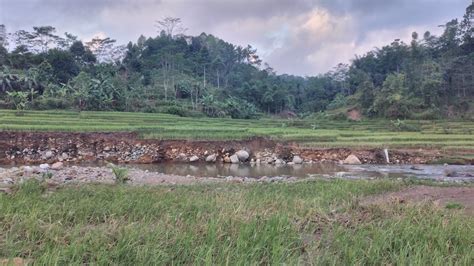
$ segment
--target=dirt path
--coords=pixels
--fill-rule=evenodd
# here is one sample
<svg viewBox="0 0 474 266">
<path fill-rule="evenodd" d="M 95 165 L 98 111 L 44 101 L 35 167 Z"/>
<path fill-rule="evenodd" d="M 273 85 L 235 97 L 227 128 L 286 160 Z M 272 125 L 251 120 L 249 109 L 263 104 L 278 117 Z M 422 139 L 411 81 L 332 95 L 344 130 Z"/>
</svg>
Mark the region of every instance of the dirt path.
<svg viewBox="0 0 474 266">
<path fill-rule="evenodd" d="M 365 198 L 359 203 L 363 206 L 374 205 L 379 205 L 396 202 L 401 204 L 408 203 L 413 203 L 432 202 L 437 206 L 445 208 L 450 205 L 456 204 L 459 207 L 468 215 L 474 215 L 474 187 L 443 187 L 421 186 L 415 186 L 400 191 L 387 193 Z"/>
</svg>

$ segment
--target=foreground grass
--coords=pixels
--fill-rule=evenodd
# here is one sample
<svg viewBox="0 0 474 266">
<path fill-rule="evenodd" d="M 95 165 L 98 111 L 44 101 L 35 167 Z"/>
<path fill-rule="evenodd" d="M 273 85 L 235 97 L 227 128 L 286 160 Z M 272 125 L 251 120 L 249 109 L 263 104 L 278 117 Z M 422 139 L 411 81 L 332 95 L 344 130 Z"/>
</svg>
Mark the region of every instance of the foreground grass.
<svg viewBox="0 0 474 266">
<path fill-rule="evenodd" d="M 189 118 L 163 114 L 132 113 L 114 112 L 84 112 L 60 111 L 27 111 L 21 116 L 17 116 L 13 110 L 0 110 L 0 130 L 45 131 L 86 132 L 136 131 L 144 138 L 165 139 L 219 140 L 236 140 L 254 137 L 265 137 L 285 141 L 294 141 L 306 146 L 315 147 L 439 147 L 449 149 L 474 149 L 474 122 L 464 121 L 405 121 L 407 127 L 418 129 L 414 133 L 402 129 L 395 129 L 391 121 L 383 120 L 371 120 L 358 122 L 323 120 L 294 120 L 272 119 L 248 120 L 201 118 Z"/>
<path fill-rule="evenodd" d="M 63 188 L 51 194 L 47 194 L 39 183 L 28 182 L 12 195 L 0 195 L 0 258 L 20 257 L 30 259 L 36 264 L 119 264 L 123 265 L 164 264 L 279 264 L 283 263 L 358 264 L 420 264 L 431 265 L 457 264 L 472 265 L 474 258 L 473 249 L 473 219 L 456 215 L 450 210 L 437 210 L 429 206 L 418 208 L 411 207 L 363 208 L 357 205 L 357 197 L 399 189 L 405 185 L 392 181 L 358 181 L 337 180 L 306 182 L 289 184 L 213 185 L 180 186 L 172 187 L 143 187 L 94 185 Z"/>
</svg>

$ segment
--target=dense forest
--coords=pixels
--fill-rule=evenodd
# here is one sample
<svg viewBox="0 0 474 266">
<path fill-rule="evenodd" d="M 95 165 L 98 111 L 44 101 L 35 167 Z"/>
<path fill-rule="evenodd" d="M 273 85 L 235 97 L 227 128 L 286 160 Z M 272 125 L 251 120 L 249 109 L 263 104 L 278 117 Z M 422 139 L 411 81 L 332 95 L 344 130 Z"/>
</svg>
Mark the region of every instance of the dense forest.
<svg viewBox="0 0 474 266">
<path fill-rule="evenodd" d="M 254 48 L 237 46 L 205 33 L 198 36 L 187 36 L 179 18 L 167 18 L 157 22 L 158 35 L 154 37 L 142 36 L 136 41 L 120 47 L 112 38 L 96 38 L 84 43 L 72 34 L 57 35 L 54 26 L 39 26 L 30 31 L 24 30 L 8 33 L 5 25 L 0 25 L 0 108 L 39 109 L 110 110 L 122 111 L 163 112 L 186 116 L 230 117 L 235 118 L 254 118 L 265 114 L 298 116 L 321 115 L 344 118 L 350 110 L 367 117 L 425 119 L 450 118 L 472 118 L 474 94 L 474 4 L 470 4 L 463 18 L 450 20 L 443 25 L 443 34 L 435 36 L 426 31 L 423 35 L 413 32 L 411 42 L 407 44 L 397 39 L 391 43 L 354 58 L 350 64 L 340 64 L 328 73 L 310 77 L 301 77 L 276 73 L 269 65 L 263 63 Z"/>
</svg>

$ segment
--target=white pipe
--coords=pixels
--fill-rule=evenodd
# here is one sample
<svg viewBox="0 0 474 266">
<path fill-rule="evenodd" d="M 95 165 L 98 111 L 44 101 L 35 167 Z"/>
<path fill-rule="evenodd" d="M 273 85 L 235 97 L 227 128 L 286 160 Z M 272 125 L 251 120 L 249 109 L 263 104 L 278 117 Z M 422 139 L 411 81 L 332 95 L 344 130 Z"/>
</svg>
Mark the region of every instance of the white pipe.
<svg viewBox="0 0 474 266">
<path fill-rule="evenodd" d="M 385 148 L 384 150 L 384 154 L 386 161 L 387 164 L 391 163 L 390 162 L 389 158 L 388 149 Z"/>
</svg>

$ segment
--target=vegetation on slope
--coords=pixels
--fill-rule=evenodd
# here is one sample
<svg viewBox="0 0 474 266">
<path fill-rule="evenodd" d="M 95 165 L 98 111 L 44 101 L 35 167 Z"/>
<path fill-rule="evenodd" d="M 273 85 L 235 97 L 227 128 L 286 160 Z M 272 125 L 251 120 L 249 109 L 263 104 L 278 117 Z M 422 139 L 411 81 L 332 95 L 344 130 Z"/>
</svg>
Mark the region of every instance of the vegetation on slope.
<svg viewBox="0 0 474 266">
<path fill-rule="evenodd" d="M 303 116 L 314 112 L 327 111 L 335 112 L 355 109 L 370 117 L 429 119 L 445 117 L 472 117 L 474 58 L 474 4 L 470 4 L 461 20 L 454 19 L 444 25 L 444 31 L 439 37 L 426 32 L 422 37 L 417 33 L 413 33 L 411 44 L 407 44 L 397 39 L 390 44 L 356 57 L 350 65 L 341 64 L 326 74 L 310 77 L 278 75 L 267 65 L 263 65 L 255 50 L 251 46 L 243 47 L 228 43 L 214 36 L 203 33 L 198 36 L 188 36 L 172 30 L 181 28 L 181 20 L 169 18 L 161 21 L 162 31 L 155 37 L 141 37 L 134 43 L 130 42 L 127 46 L 116 46 L 115 41 L 109 38 L 95 38 L 89 42 L 83 43 L 70 33 L 60 38 L 52 26 L 34 27 L 32 32 L 22 30 L 7 36 L 0 36 L 0 107 L 9 108 L 101 110 L 159 112 L 188 116 L 203 114 L 212 117 L 255 118 L 261 113 L 295 112 Z"/>
</svg>

